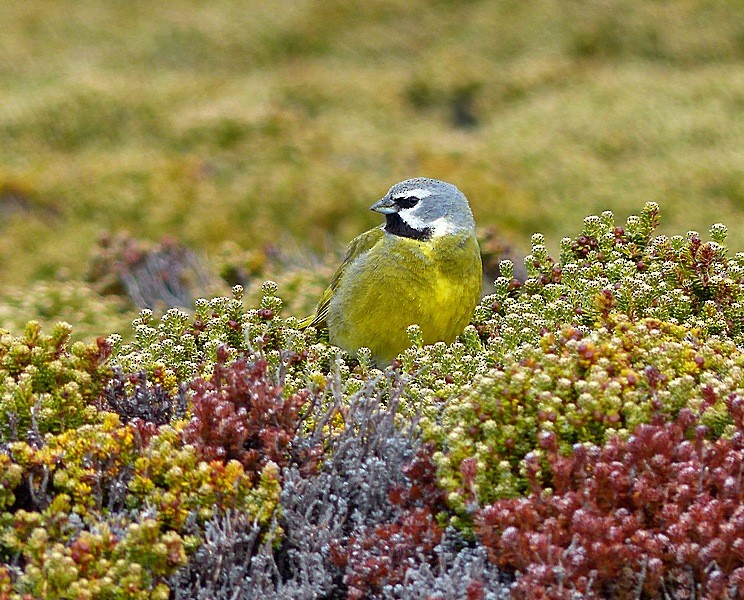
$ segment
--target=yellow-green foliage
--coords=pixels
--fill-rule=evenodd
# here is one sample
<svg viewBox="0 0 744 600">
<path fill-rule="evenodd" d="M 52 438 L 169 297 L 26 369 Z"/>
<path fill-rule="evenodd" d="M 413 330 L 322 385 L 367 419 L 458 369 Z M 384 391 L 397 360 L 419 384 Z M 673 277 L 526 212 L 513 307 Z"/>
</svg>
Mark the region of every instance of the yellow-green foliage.
<svg viewBox="0 0 744 600">
<path fill-rule="evenodd" d="M 0 597 L 4 600 L 11 598 L 12 588 L 12 580 L 9 569 L 4 565 L 0 566 Z"/>
<path fill-rule="evenodd" d="M 166 578 L 187 561 L 182 537 L 174 531 L 162 531 L 158 522 L 151 519 L 122 526 L 117 524 L 115 533 L 107 522 L 98 522 L 95 531 L 84 530 L 61 539 L 52 537 L 51 515 L 39 518 L 39 514 L 20 511 L 16 516 L 13 529 L 4 535 L 4 545 L 17 547 L 26 561 L 26 567 L 14 586 L 18 594 L 10 597 L 20 599 L 22 594 L 53 600 L 77 600 L 81 598 L 107 598 L 149 600 L 166 600 L 169 596 L 169 588 L 165 582 Z M 66 508 L 59 501 L 55 507 L 62 514 Z"/>
<path fill-rule="evenodd" d="M 117 414 L 100 413 L 96 415 L 96 423 L 70 428 L 56 435 L 47 435 L 41 448 L 23 441 L 10 444 L 10 450 L 15 462 L 23 468 L 25 476 L 29 478 L 30 491 L 44 504 L 44 496 L 51 498 L 58 494 L 66 494 L 73 510 L 84 518 L 91 517 L 95 519 L 97 514 L 104 509 L 109 489 L 136 458 L 138 449 L 135 444 L 135 433 L 131 427 L 121 425 Z"/>
<path fill-rule="evenodd" d="M 198 459 L 195 448 L 182 443 L 182 431 L 164 426 L 138 458 L 132 462 L 134 467 L 127 500 L 129 507 L 153 506 L 157 509 L 158 519 L 171 528 L 180 530 L 189 515 L 195 515 L 200 524 L 214 516 L 218 511 L 237 510 L 258 524 L 265 525 L 273 516 L 277 507 L 280 492 L 279 469 L 275 464 L 268 464 L 261 473 L 259 485 L 254 488 L 248 475 L 237 461 L 220 462 L 216 461 L 206 462 Z"/>
<path fill-rule="evenodd" d="M 90 345 L 80 342 L 68 345 L 71 328 L 67 323 L 58 323 L 53 329 L 51 335 L 43 335 L 37 322 L 29 322 L 22 337 L 15 337 L 0 329 L 0 441 L 23 438 L 30 428 L 38 433 L 60 432 L 88 421 L 92 418 L 91 405 L 103 389 L 110 371 L 105 362 L 109 352 L 108 346 L 102 341 Z"/>
<path fill-rule="evenodd" d="M 496 358 L 524 343 L 537 343 L 543 330 L 551 330 L 564 324 L 575 323 L 586 330 L 600 325 L 609 313 L 620 312 L 634 319 L 650 317 L 682 324 L 689 328 L 701 330 L 704 335 L 723 334 L 738 342 L 744 341 L 744 293 L 740 285 L 744 272 L 744 252 L 730 256 L 726 243 L 727 228 L 719 223 L 711 227 L 709 241 L 705 243 L 697 232 L 689 231 L 686 236 L 654 236 L 659 219 L 659 206 L 648 202 L 640 216 L 630 215 L 623 227 L 616 223 L 611 211 L 585 218 L 583 231 L 575 238 L 563 238 L 559 261 L 550 257 L 541 234 L 532 235 L 532 252 L 524 258 L 529 278 L 524 282 L 523 293 L 517 293 L 513 287 L 513 265 L 508 261 L 502 262 L 502 275 L 495 280 L 495 293 L 484 298 L 473 319 L 478 329 L 489 334 L 489 349 Z"/>
<path fill-rule="evenodd" d="M 19 465 L 13 462 L 7 454 L 0 454 L 0 510 L 4 510 L 14 504 L 15 498 L 14 491 L 20 483 L 23 475 L 23 468 Z"/>
<path fill-rule="evenodd" d="M 700 340 L 695 331 L 649 318 L 632 324 L 625 317 L 585 335 L 573 327 L 543 336 L 537 346 L 526 346 L 517 354 L 507 354 L 498 366 L 478 375 L 434 414 L 423 418 L 424 438 L 435 443 L 441 485 L 448 491 L 452 507 L 464 515 L 471 501 L 481 506 L 503 497 L 525 493 L 525 456 L 541 453 L 541 444 L 555 444 L 566 455 L 575 444 L 591 443 L 600 445 L 614 435 L 627 437 L 639 423 L 650 423 L 652 415 L 674 417 L 682 407 L 691 408 L 712 426 L 714 436 L 724 434 L 728 423 L 724 401 L 731 394 L 744 394 L 744 354 L 729 340 L 714 338 Z M 475 464 L 475 482 L 465 486 L 462 472 L 464 460 Z"/>
<path fill-rule="evenodd" d="M 156 508 L 158 522 L 171 529 L 180 530 L 189 515 L 194 515 L 199 522 L 204 522 L 220 511 L 231 509 L 243 511 L 259 524 L 265 524 L 274 513 L 280 491 L 277 466 L 269 464 L 262 472 L 259 485 L 255 487 L 239 462 L 206 462 L 198 458 L 194 447 L 183 442 L 181 427 L 161 427 L 157 434 L 144 447 L 139 431 L 130 425 L 121 425 L 117 414 L 101 413 L 99 423 L 69 429 L 58 435 L 47 435 L 42 446 L 38 448 L 25 442 L 14 442 L 9 446 L 14 463 L 4 462 L 4 473 L 9 485 L 8 494 L 19 484 L 18 466 L 29 483 L 31 494 L 44 506 L 63 494 L 72 510 L 88 523 L 95 523 L 107 512 L 124 504 L 131 509 Z M 130 481 L 123 490 L 116 486 L 120 481 Z"/>
<path fill-rule="evenodd" d="M 3 291 L 0 301 L 0 328 L 13 332 L 22 332 L 27 321 L 36 320 L 46 329 L 52 328 L 55 323 L 61 321 L 74 324 L 73 340 L 86 341 L 116 331 L 128 330 L 131 320 L 131 306 L 123 298 L 116 296 L 100 296 L 85 283 L 73 281 L 42 281 L 25 286 Z"/>
<path fill-rule="evenodd" d="M 225 352 L 229 361 L 242 354 L 257 352 L 265 357 L 271 367 L 281 370 L 285 393 L 290 394 L 308 387 L 315 389 L 325 387 L 328 369 L 343 352 L 323 341 L 324 335 L 312 330 L 302 331 L 298 330 L 299 320 L 295 317 L 282 318 L 283 300 L 277 296 L 278 288 L 274 281 L 263 282 L 257 308 L 244 307 L 242 285 L 233 286 L 233 296 L 197 300 L 193 317 L 178 309 L 171 309 L 157 322 L 149 310 L 142 311 L 132 324 L 135 334 L 133 343 L 121 344 L 119 335 L 109 337 L 113 345 L 113 363 L 122 367 L 127 372 L 144 371 L 154 381 L 175 393 L 179 385 L 197 376 L 209 377 L 216 362 L 218 351 Z M 302 355 L 308 359 L 297 360 Z M 294 368 L 286 368 L 291 362 Z"/>
<path fill-rule="evenodd" d="M 180 309 L 170 309 L 157 323 L 153 323 L 152 311 L 144 310 L 133 323 L 135 338 L 132 343 L 121 346 L 119 336 L 113 337 L 115 362 L 129 372 L 145 371 L 167 387 L 175 389 L 179 383 L 200 375 L 209 375 L 216 361 L 218 348 L 225 348 L 233 359 L 238 353 L 266 349 L 271 362 L 280 362 L 278 348 L 302 347 L 306 344 L 304 336 L 297 330 L 289 332 L 279 317 L 282 307 L 282 300 L 276 296 L 277 285 L 267 281 L 262 287 L 263 295 L 257 309 L 245 309 L 242 302 L 243 288 L 239 285 L 233 286 L 233 298 L 221 297 L 197 300 L 193 318 Z M 291 337 L 295 343 L 289 343 Z"/>
<path fill-rule="evenodd" d="M 186 522 L 202 525 L 209 519 L 235 510 L 263 529 L 276 514 L 281 490 L 278 466 L 269 462 L 254 481 L 239 462 L 201 461 L 196 448 L 184 442 L 182 422 L 158 428 L 140 421 L 123 424 L 117 414 L 101 411 L 96 405 L 113 372 L 106 363 L 110 347 L 102 341 L 90 346 L 80 343 L 69 345 L 70 326 L 60 323 L 48 337 L 42 334 L 38 324 L 31 322 L 22 339 L 4 333 L 0 339 L 0 365 L 4 378 L 2 385 L 2 423 L 5 446 L 0 458 L 0 510 L 0 552 L 4 560 L 22 560 L 23 568 L 13 579 L 13 599 L 26 594 L 36 597 L 67 599 L 90 598 L 168 598 L 167 577 L 186 562 L 186 555 L 199 545 L 200 537 L 185 533 Z M 163 330 L 175 338 L 183 325 L 175 312 L 163 318 Z M 184 364 L 173 361 L 174 372 L 184 373 Z M 230 304 L 224 299 L 213 301 L 214 307 Z M 210 326 L 218 329 L 222 320 L 216 318 Z M 168 385 L 164 369 L 159 383 Z M 174 359 L 166 351 L 163 360 Z"/>
<path fill-rule="evenodd" d="M 186 554 L 199 545 L 199 538 L 184 533 L 184 525 L 190 516 L 199 524 L 230 509 L 238 512 L 260 527 L 266 527 L 276 513 L 281 491 L 278 468 L 272 463 L 266 464 L 255 486 L 239 462 L 199 461 L 193 446 L 184 444 L 180 428 L 162 427 L 144 448 L 140 432 L 130 425 L 122 425 L 115 414 L 103 413 L 96 424 L 84 425 L 55 435 L 47 434 L 41 448 L 20 441 L 10 444 L 10 455 L 0 454 L 5 509 L 14 499 L 13 492 L 24 479 L 32 497 L 44 510 L 4 512 L 0 521 L 0 555 L 22 555 L 26 566 L 14 585 L 17 591 L 50 598 L 168 598 L 168 588 L 163 580 L 186 562 Z M 138 523 L 131 523 L 126 514 L 153 515 Z M 132 513 L 120 512 L 125 505 Z"/>
</svg>

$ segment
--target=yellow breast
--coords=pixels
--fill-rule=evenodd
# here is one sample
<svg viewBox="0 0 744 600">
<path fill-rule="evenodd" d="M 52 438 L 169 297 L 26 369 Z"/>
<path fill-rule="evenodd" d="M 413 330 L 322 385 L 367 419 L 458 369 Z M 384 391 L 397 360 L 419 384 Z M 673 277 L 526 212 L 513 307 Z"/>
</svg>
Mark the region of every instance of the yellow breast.
<svg viewBox="0 0 744 600">
<path fill-rule="evenodd" d="M 344 273 L 329 305 L 327 322 L 330 342 L 354 354 L 361 346 L 369 347 L 377 363 L 388 362 L 408 346 L 407 328 L 414 323 L 420 325 L 425 344 L 439 341 L 452 342 L 468 323 L 480 296 L 482 273 L 480 254 L 474 235 L 447 235 L 424 241 L 386 234 L 370 250 L 357 257 Z"/>
</svg>

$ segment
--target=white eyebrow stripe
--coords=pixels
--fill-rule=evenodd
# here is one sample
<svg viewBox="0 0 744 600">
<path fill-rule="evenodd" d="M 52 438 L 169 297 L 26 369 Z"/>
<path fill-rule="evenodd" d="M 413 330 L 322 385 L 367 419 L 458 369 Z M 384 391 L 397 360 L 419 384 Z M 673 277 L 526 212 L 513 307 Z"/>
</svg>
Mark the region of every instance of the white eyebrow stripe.
<svg viewBox="0 0 744 600">
<path fill-rule="evenodd" d="M 404 198 L 415 197 L 421 199 L 432 195 L 431 191 L 420 188 L 415 188 L 415 189 L 399 192 L 391 197 L 395 200 Z"/>
</svg>

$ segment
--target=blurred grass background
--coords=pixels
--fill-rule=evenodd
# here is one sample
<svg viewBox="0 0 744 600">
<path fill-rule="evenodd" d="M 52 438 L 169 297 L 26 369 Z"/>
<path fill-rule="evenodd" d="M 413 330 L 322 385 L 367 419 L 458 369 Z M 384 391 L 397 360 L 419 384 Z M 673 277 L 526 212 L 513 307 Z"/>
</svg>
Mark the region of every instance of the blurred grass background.
<svg viewBox="0 0 744 600">
<path fill-rule="evenodd" d="M 533 1 L 297 0 L 281 3 L 228 0 L 25 0 L 4 5 L 0 19 L 0 326 L 14 326 L 28 318 L 66 318 L 86 334 L 106 333 L 130 320 L 135 311 L 113 297 L 100 298 L 83 283 L 102 232 L 127 232 L 136 239 L 157 240 L 165 235 L 196 250 L 221 275 L 245 260 L 249 276 L 278 278 L 265 260 L 266 248 L 296 258 L 283 261 L 312 273 L 309 284 L 291 283 L 290 308 L 300 311 L 312 306 L 336 259 L 321 260 L 317 270 L 304 254 L 329 255 L 380 219 L 366 209 L 399 179 L 422 175 L 453 181 L 469 197 L 479 226 L 492 226 L 507 243 L 525 251 L 533 231 L 545 233 L 551 248 L 580 229 L 583 216 L 609 209 L 621 218 L 638 211 L 648 199 L 661 203 L 664 232 L 706 231 L 714 221 L 728 224 L 732 250 L 744 250 L 744 4 L 739 0 L 537 0 Z"/>
</svg>

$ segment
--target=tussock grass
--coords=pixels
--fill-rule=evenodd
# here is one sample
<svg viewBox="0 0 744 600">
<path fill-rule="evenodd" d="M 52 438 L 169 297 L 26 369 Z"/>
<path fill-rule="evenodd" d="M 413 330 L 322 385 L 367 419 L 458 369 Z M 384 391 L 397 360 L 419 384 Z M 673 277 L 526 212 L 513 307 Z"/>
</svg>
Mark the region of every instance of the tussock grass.
<svg viewBox="0 0 744 600">
<path fill-rule="evenodd" d="M 684 0 L 656 3 L 607 0 L 577 4 L 546 0 L 534 3 L 473 1 L 344 2 L 297 0 L 279 9 L 258 1 L 93 2 L 63 0 L 53 3 L 32 0 L 6 7 L 0 16 L 0 244 L 0 284 L 22 286 L 37 280 L 82 278 L 95 238 L 104 230 L 124 231 L 149 240 L 168 234 L 210 256 L 218 256 L 227 240 L 251 251 L 283 239 L 320 253 L 337 248 L 377 220 L 366 208 L 393 183 L 408 176 L 426 175 L 453 181 L 469 196 L 479 225 L 497 227 L 510 242 L 526 249 L 530 233 L 541 230 L 554 251 L 561 237 L 575 233 L 576 216 L 609 209 L 621 216 L 637 211 L 647 199 L 661 203 L 665 218 L 661 231 L 704 230 L 719 220 L 730 224 L 729 244 L 735 249 L 744 246 L 744 129 L 744 6 L 734 1 L 705 4 Z"/>
</svg>

